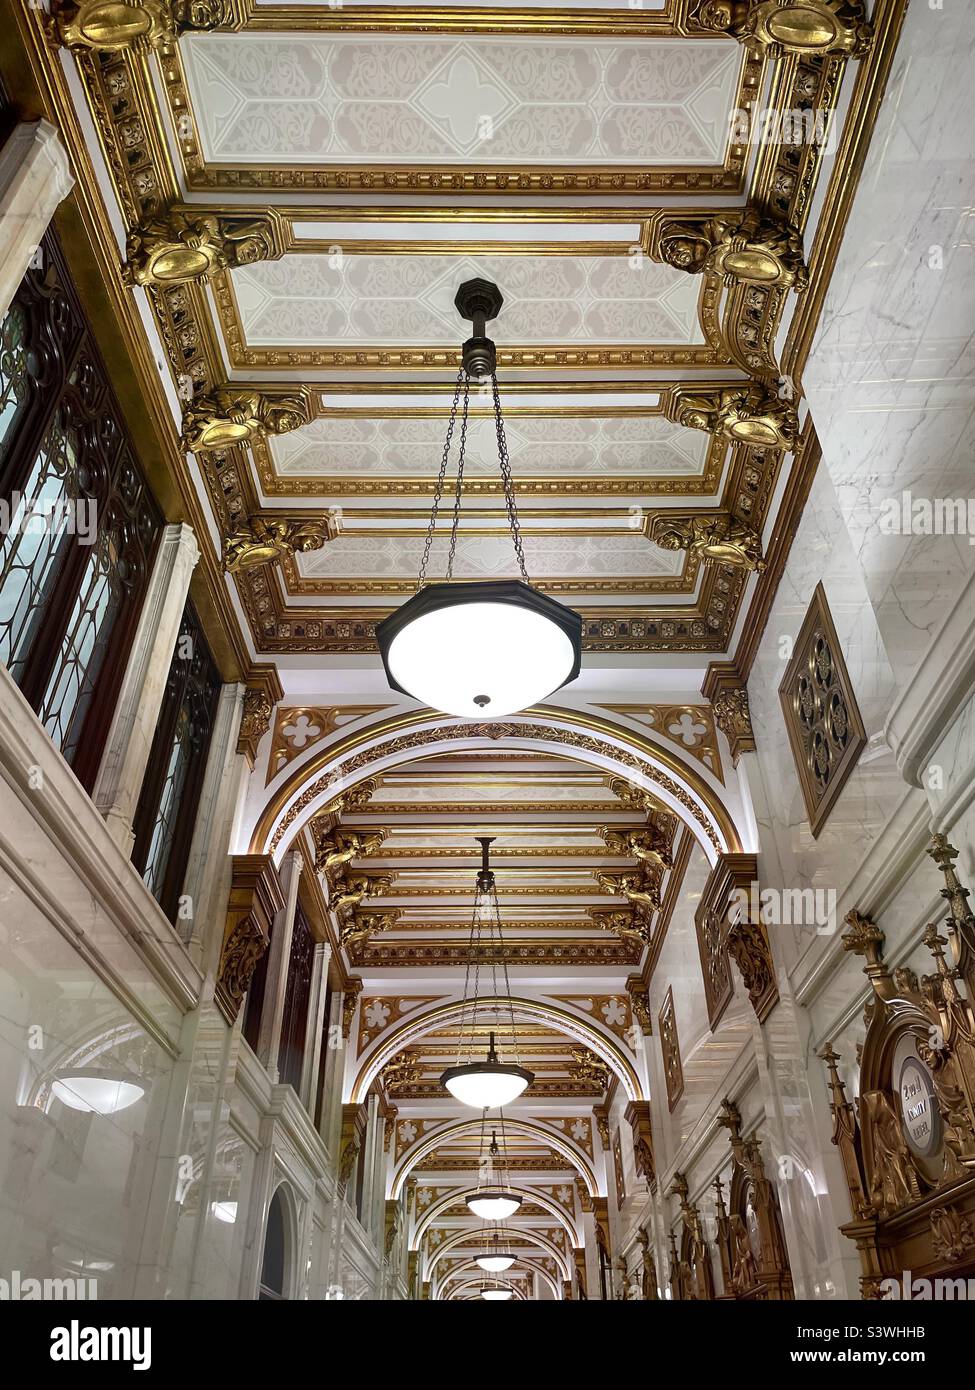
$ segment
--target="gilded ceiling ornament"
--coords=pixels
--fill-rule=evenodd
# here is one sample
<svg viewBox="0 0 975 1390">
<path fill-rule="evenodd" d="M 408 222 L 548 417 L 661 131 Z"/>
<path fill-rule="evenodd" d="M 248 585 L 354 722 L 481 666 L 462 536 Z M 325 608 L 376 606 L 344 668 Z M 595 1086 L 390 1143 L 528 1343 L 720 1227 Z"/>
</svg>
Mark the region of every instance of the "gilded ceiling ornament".
<svg viewBox="0 0 975 1390">
<path fill-rule="evenodd" d="M 573 1059 L 568 1068 L 571 1076 L 578 1081 L 589 1083 L 600 1092 L 604 1091 L 609 1081 L 610 1069 L 598 1056 L 589 1049 L 583 1048 L 572 1048 L 571 1053 Z"/>
<path fill-rule="evenodd" d="M 785 54 L 811 55 L 834 54 L 862 58 L 869 50 L 874 35 L 861 0 L 701 0 L 694 18 L 702 28 L 727 32 L 752 52 L 775 59 Z"/>
<path fill-rule="evenodd" d="M 182 31 L 214 29 L 226 21 L 226 7 L 222 0 L 81 0 L 77 5 L 56 0 L 51 27 L 52 36 L 60 45 L 104 51 L 129 51 L 143 53 L 155 50 Z"/>
<path fill-rule="evenodd" d="M 342 919 L 348 916 L 365 900 L 387 894 L 391 887 L 392 879 L 388 876 L 370 876 L 365 874 L 349 875 L 345 872 L 336 883 L 336 891 L 329 904 Z"/>
<path fill-rule="evenodd" d="M 809 281 L 800 232 L 755 207 L 749 207 L 740 212 L 720 213 L 706 221 L 668 221 L 660 228 L 660 257 L 674 268 L 692 274 L 713 273 L 722 277 L 727 288 L 737 283 L 804 291 Z"/>
<path fill-rule="evenodd" d="M 755 381 L 706 393 L 681 395 L 676 405 L 676 417 L 679 424 L 711 433 L 719 432 L 731 441 L 794 452 L 798 443 L 798 419 L 794 403 L 782 398 L 772 389 Z"/>
<path fill-rule="evenodd" d="M 602 891 L 618 896 L 625 896 L 639 914 L 648 915 L 659 910 L 661 898 L 661 870 L 650 871 L 646 865 L 642 865 L 639 871 L 616 874 L 600 871 L 595 876 Z"/>
<path fill-rule="evenodd" d="M 705 564 L 728 565 L 759 573 L 766 568 L 766 561 L 762 554 L 760 537 L 752 526 L 729 513 L 708 516 L 700 515 L 674 515 L 668 512 L 659 514 L 649 523 L 648 538 L 662 548 L 671 551 L 684 550 Z"/>
<path fill-rule="evenodd" d="M 611 853 L 635 858 L 650 868 L 658 871 L 671 868 L 673 863 L 671 848 L 677 818 L 667 813 L 652 813 L 658 820 L 644 828 L 622 830 L 605 826 L 600 828 L 599 833 Z M 662 822 L 664 815 L 670 819 L 669 827 L 665 828 Z"/>
<path fill-rule="evenodd" d="M 254 516 L 243 522 L 224 541 L 223 566 L 226 573 L 233 574 L 281 561 L 286 557 L 293 558 L 296 553 L 305 553 L 320 549 L 329 541 L 335 538 L 336 530 L 331 518 L 327 514 L 317 520 L 301 521 Z"/>
<path fill-rule="evenodd" d="M 610 931 L 626 944 L 635 945 L 641 949 L 645 945 L 649 945 L 651 940 L 651 931 L 649 919 L 645 914 L 636 913 L 632 910 L 620 910 L 608 912 L 590 909 L 589 916 L 595 926 Z"/>
<path fill-rule="evenodd" d="M 725 735 L 732 749 L 733 758 L 736 763 L 741 752 L 754 750 L 756 746 L 750 716 L 747 688 L 743 685 L 735 687 L 725 685 L 716 691 L 711 703 L 717 725 Z"/>
<path fill-rule="evenodd" d="M 213 450 L 237 444 L 248 444 L 255 438 L 292 432 L 308 422 L 306 407 L 300 397 L 270 396 L 251 389 L 228 385 L 198 396 L 188 405 L 183 417 L 182 444 L 188 452 Z"/>
<path fill-rule="evenodd" d="M 365 944 L 371 936 L 383 933 L 395 926 L 399 916 L 397 910 L 383 913 L 354 913 L 341 927 L 341 944 L 351 951 Z"/>
<path fill-rule="evenodd" d="M 337 870 L 354 859 L 365 857 L 378 851 L 386 838 L 387 832 L 383 827 L 372 833 L 360 833 L 339 827 L 334 829 L 317 817 L 311 825 L 316 854 L 315 859 L 315 871 L 332 878 Z"/>
<path fill-rule="evenodd" d="M 380 1075 L 381 1082 L 388 1096 L 399 1094 L 422 1079 L 423 1068 L 417 1053 L 409 1048 L 398 1054 L 382 1068 Z"/>
<path fill-rule="evenodd" d="M 274 707 L 268 692 L 261 686 L 250 686 L 245 689 L 243 700 L 242 714 L 238 737 L 238 752 L 243 752 L 248 758 L 252 767 L 255 758 L 258 745 L 269 729 Z"/>
<path fill-rule="evenodd" d="M 275 258 L 280 255 L 270 218 L 257 216 L 247 217 L 195 212 L 190 208 L 171 208 L 166 213 L 132 229 L 128 235 L 123 276 L 127 284 L 144 286 L 206 281 L 215 272 Z"/>
</svg>

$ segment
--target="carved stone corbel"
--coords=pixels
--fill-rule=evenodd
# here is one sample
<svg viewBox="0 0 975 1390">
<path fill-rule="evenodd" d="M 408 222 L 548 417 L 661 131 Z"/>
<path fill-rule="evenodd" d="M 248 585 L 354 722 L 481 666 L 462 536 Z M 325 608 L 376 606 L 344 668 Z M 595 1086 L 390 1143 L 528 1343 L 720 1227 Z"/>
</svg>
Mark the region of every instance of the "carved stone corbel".
<svg viewBox="0 0 975 1390">
<path fill-rule="evenodd" d="M 343 992 L 341 1030 L 343 1039 L 347 1040 L 350 1036 L 355 1013 L 358 1002 L 358 998 L 363 988 L 362 980 L 353 976 L 348 982 Z"/>
<path fill-rule="evenodd" d="M 750 717 L 747 688 L 733 663 L 710 663 L 702 687 L 702 693 L 710 703 L 716 724 L 728 741 L 735 768 L 744 752 L 756 751 L 756 744 Z"/>
<path fill-rule="evenodd" d="M 627 989 L 630 1000 L 632 1014 L 638 1025 L 643 1036 L 651 1036 L 653 1031 L 652 1026 L 652 1018 L 648 991 L 644 987 L 640 975 L 629 976 L 626 982 Z"/>
<path fill-rule="evenodd" d="M 283 693 L 276 673 L 273 669 L 259 684 L 249 684 L 244 691 L 242 716 L 238 733 L 237 752 L 244 754 L 250 767 L 254 767 L 258 746 L 270 727 L 275 705 Z"/>
<path fill-rule="evenodd" d="M 651 1125 L 651 1110 L 650 1103 L 646 1101 L 630 1101 L 627 1106 L 624 1117 L 631 1127 L 636 1171 L 642 1177 L 651 1193 L 656 1192 L 657 1184 Z"/>
</svg>

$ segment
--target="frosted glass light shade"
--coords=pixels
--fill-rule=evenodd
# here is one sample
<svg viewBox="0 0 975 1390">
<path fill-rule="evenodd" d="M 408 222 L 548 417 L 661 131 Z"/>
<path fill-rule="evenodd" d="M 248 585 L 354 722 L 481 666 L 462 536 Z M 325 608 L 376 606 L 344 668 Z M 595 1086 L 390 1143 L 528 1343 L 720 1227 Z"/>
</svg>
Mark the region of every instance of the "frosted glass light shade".
<svg viewBox="0 0 975 1390">
<path fill-rule="evenodd" d="M 476 1262 L 486 1272 L 501 1272 L 510 1268 L 514 1261 L 514 1257 L 510 1255 L 494 1254 L 487 1254 L 477 1257 Z"/>
<path fill-rule="evenodd" d="M 131 1106 L 143 1097 L 145 1088 L 135 1083 L 104 1076 L 82 1074 L 55 1080 L 52 1085 L 52 1092 L 63 1104 L 77 1111 L 107 1115 L 117 1113 Z"/>
<path fill-rule="evenodd" d="M 581 663 L 582 620 L 578 614 L 519 580 L 484 583 L 433 584 L 417 593 L 377 627 L 377 637 L 390 687 L 445 713 L 476 720 L 500 718 L 526 709 L 577 677 Z"/>
<path fill-rule="evenodd" d="M 505 1107 L 520 1096 L 534 1080 L 534 1074 L 527 1069 L 494 1061 L 474 1063 L 447 1069 L 441 1076 L 441 1083 L 460 1103 L 481 1111 Z"/>
<path fill-rule="evenodd" d="M 506 1301 L 511 1299 L 513 1295 L 513 1291 L 509 1289 L 496 1288 L 494 1289 L 483 1289 L 481 1296 L 485 1301 Z"/>
<path fill-rule="evenodd" d="M 512 1215 L 520 1207 L 522 1198 L 506 1189 L 482 1189 L 466 1198 L 466 1204 L 475 1215 L 489 1221 L 501 1221 Z"/>
</svg>

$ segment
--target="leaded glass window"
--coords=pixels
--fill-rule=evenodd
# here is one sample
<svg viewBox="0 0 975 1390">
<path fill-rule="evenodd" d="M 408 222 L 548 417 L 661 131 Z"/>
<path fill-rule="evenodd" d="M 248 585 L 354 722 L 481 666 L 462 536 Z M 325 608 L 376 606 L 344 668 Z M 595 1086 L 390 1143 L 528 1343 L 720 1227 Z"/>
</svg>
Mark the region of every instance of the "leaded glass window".
<svg viewBox="0 0 975 1390">
<path fill-rule="evenodd" d="M 0 328 L 0 619 L 0 659 L 86 788 L 93 786 L 141 603 L 162 518 L 128 446 L 123 418 L 71 284 L 54 232 L 46 237 L 37 263 L 26 275 Z"/>
<path fill-rule="evenodd" d="M 220 687 L 219 675 L 193 608 L 187 604 L 167 677 L 167 684 L 136 815 L 133 860 L 156 899 L 174 922 L 178 920 L 179 905 Z"/>
</svg>

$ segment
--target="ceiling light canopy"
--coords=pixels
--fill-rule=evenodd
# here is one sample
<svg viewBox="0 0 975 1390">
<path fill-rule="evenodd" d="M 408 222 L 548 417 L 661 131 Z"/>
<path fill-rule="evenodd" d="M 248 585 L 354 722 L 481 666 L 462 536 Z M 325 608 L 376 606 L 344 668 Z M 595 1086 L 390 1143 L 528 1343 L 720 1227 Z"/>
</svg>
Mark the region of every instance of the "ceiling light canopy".
<svg viewBox="0 0 975 1390">
<path fill-rule="evenodd" d="M 495 343 L 484 335 L 486 322 L 496 317 L 504 300 L 496 285 L 476 278 L 461 285 L 454 301 L 460 313 L 473 323 L 473 335 L 464 345 L 415 595 L 377 626 L 377 636 L 389 686 L 440 711 L 468 719 L 496 719 L 524 710 L 576 678 L 581 666 L 582 617 L 531 586 L 524 557 L 497 382 Z M 462 495 L 471 377 L 491 380 L 500 469 L 509 529 L 521 579 L 485 582 L 453 582 Z M 461 423 L 451 529 L 444 581 L 427 585 L 427 572 L 460 404 Z"/>
</svg>

